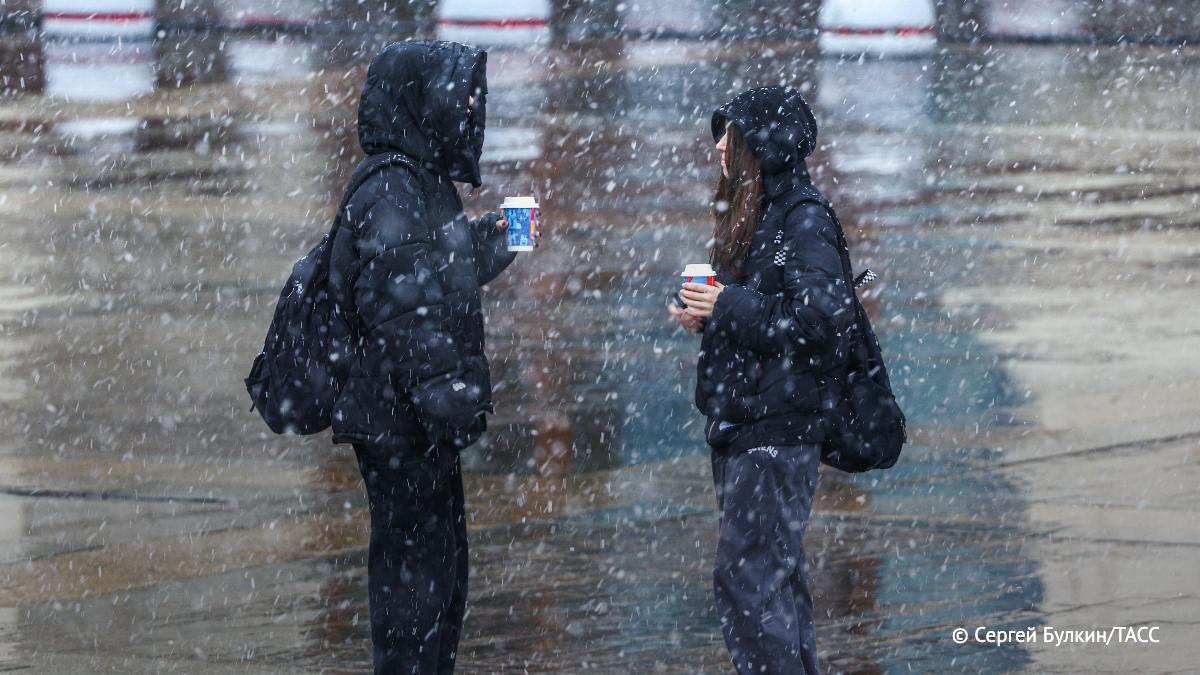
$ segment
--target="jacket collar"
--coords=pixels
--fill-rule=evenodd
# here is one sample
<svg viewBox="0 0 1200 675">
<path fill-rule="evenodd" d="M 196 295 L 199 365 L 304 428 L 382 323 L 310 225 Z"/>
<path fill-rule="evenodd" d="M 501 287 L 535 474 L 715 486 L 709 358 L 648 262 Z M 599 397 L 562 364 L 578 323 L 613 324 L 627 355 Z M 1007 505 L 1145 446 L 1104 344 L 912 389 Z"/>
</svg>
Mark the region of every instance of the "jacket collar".
<svg viewBox="0 0 1200 675">
<path fill-rule="evenodd" d="M 799 164 L 779 172 L 763 175 L 763 181 L 764 197 L 769 201 L 773 201 L 790 191 L 812 185 L 811 177 L 805 164 L 802 160 Z"/>
</svg>

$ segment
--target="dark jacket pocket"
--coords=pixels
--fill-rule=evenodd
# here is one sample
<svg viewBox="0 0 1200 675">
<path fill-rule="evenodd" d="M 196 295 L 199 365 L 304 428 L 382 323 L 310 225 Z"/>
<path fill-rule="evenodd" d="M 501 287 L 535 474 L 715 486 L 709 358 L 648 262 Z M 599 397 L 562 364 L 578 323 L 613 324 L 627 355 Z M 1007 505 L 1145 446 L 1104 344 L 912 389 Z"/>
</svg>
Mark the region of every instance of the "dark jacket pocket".
<svg viewBox="0 0 1200 675">
<path fill-rule="evenodd" d="M 822 393 L 816 380 L 812 375 L 805 373 L 792 373 L 776 386 L 782 388 L 782 392 L 786 397 L 788 406 L 796 411 L 804 413 L 814 413 L 819 411 L 821 407 Z"/>
<path fill-rule="evenodd" d="M 410 437 L 423 435 L 423 430 L 415 415 L 415 411 L 404 392 L 397 390 L 389 376 L 351 377 L 347 379 L 334 406 L 333 417 L 334 439 L 343 438 L 348 440 L 379 441 L 394 437 Z"/>
<path fill-rule="evenodd" d="M 489 366 L 485 356 L 480 354 L 465 356 L 464 365 L 463 381 L 469 386 L 478 391 L 478 399 L 481 403 L 482 409 L 488 412 L 493 412 L 491 397 L 492 391 L 491 387 Z"/>
<path fill-rule="evenodd" d="M 800 369 L 786 357 L 765 360 L 761 368 L 761 375 L 756 383 L 757 388 L 752 398 L 760 413 L 759 417 L 776 417 L 794 414 L 798 412 L 809 413 L 819 410 L 821 397 L 816 380 L 809 371 Z"/>
</svg>

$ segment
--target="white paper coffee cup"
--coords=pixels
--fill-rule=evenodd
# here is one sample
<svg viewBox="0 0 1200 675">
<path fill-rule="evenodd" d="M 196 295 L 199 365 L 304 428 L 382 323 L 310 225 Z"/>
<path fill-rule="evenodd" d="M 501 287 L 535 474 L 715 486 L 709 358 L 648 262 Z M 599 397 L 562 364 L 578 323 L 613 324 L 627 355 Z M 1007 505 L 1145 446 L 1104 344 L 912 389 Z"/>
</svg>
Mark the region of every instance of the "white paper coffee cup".
<svg viewBox="0 0 1200 675">
<path fill-rule="evenodd" d="M 710 285 L 715 285 L 716 272 L 709 263 L 696 263 L 694 264 L 687 264 L 681 275 L 683 278 L 683 283 L 693 283 Z"/>
<path fill-rule="evenodd" d="M 539 206 L 536 198 L 530 196 L 506 197 L 500 208 L 507 221 L 507 248 L 511 251 L 532 251 L 535 247 L 537 234 L 539 227 Z"/>
</svg>

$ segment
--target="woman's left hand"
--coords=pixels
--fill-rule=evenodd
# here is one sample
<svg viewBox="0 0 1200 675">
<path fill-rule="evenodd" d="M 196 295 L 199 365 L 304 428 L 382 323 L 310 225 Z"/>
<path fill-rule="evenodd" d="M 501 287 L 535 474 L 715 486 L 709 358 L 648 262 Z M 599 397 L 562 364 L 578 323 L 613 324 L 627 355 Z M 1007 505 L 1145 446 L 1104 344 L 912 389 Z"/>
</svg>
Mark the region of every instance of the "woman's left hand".
<svg viewBox="0 0 1200 675">
<path fill-rule="evenodd" d="M 688 307 L 687 312 L 693 316 L 702 317 L 710 317 L 719 295 L 724 288 L 724 284 L 717 282 L 715 286 L 710 286 L 705 284 L 685 283 L 680 292 L 680 297 Z"/>
</svg>

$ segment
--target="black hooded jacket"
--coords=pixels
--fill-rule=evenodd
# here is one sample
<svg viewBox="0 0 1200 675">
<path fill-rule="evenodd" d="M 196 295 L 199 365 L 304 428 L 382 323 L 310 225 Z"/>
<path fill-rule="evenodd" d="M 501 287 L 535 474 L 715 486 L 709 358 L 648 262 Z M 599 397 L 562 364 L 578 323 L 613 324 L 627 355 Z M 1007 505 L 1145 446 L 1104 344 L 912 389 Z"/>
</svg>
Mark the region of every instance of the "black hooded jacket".
<svg viewBox="0 0 1200 675">
<path fill-rule="evenodd" d="M 740 450 L 771 445 L 785 446 L 824 441 L 823 410 L 832 400 L 826 374 L 846 367 L 851 334 L 855 327 L 851 290 L 846 286 L 835 221 L 829 203 L 812 184 L 804 160 L 815 148 L 817 129 L 815 119 L 800 93 L 780 87 L 765 87 L 744 92 L 713 113 L 712 134 L 718 141 L 728 123 L 737 126 L 762 166 L 764 189 L 761 219 L 741 269 L 745 276 L 737 281 L 729 270 L 718 270 L 718 280 L 725 284 L 703 333 L 696 394 L 696 406 L 709 417 L 707 436 L 710 445 Z"/>
<path fill-rule="evenodd" d="M 345 381 L 333 412 L 334 441 L 385 445 L 448 444 L 465 448 L 484 430 L 484 412 L 491 411 L 489 367 L 485 355 L 480 289 L 511 263 L 515 255 L 506 251 L 503 233 L 496 230 L 496 213 L 469 223 L 453 181 L 481 184 L 479 161 L 483 141 L 486 87 L 484 51 L 446 41 L 391 44 L 372 60 L 361 95 L 358 130 L 361 146 L 368 155 L 401 152 L 410 162 L 387 166 L 371 175 L 349 199 L 333 242 L 329 285 L 336 303 L 351 319 L 354 349 L 340 366 Z M 468 96 L 477 100 L 468 112 Z"/>
</svg>

